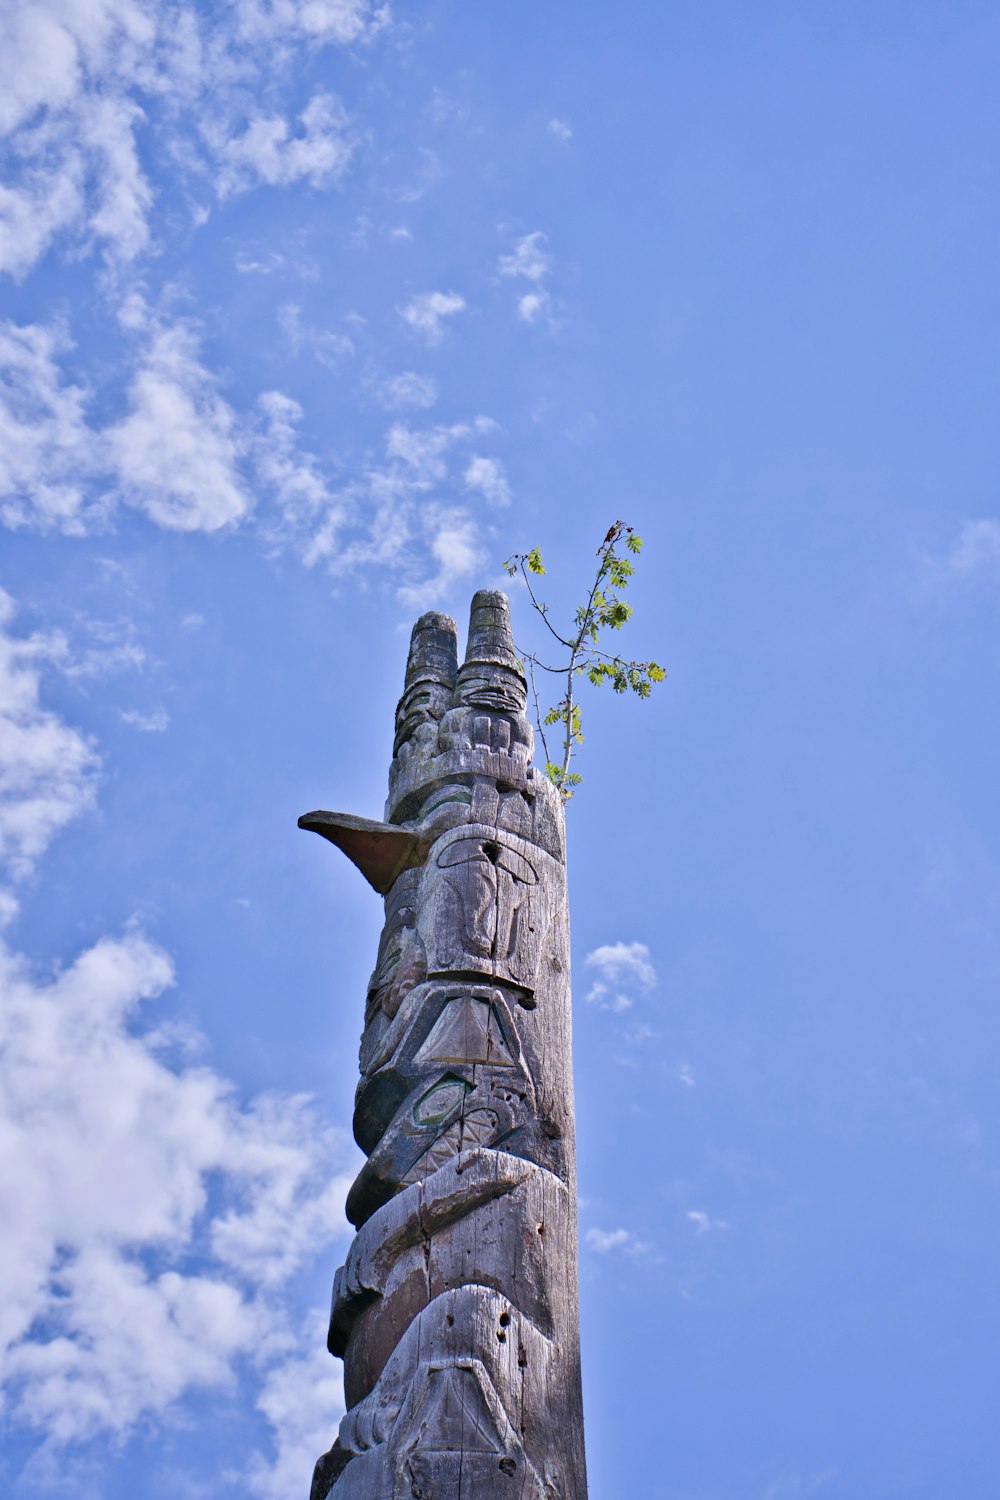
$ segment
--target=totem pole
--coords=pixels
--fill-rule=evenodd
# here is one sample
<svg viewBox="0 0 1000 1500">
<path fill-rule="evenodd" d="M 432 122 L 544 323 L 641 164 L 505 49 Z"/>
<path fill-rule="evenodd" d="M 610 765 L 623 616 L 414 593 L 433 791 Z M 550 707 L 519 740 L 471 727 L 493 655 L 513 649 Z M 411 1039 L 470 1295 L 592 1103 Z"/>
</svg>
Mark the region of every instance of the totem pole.
<svg viewBox="0 0 1000 1500">
<path fill-rule="evenodd" d="M 465 662 L 458 667 L 456 625 L 440 613 L 425 614 L 414 627 L 396 728 L 385 822 L 313 811 L 298 821 L 340 847 L 385 899 L 385 923 L 367 998 L 354 1122 L 355 1138 L 369 1157 L 348 1194 L 347 1214 L 358 1231 L 334 1283 L 328 1348 L 344 1360 L 346 1409 L 335 1444 L 315 1466 L 313 1500 L 586 1500 L 578 1324 L 576 1193 L 570 1021 L 570 980 L 563 806 L 557 790 L 532 765 L 533 733 L 526 715 L 526 683 L 512 642 L 506 595 L 483 591 L 474 596 Z"/>
</svg>

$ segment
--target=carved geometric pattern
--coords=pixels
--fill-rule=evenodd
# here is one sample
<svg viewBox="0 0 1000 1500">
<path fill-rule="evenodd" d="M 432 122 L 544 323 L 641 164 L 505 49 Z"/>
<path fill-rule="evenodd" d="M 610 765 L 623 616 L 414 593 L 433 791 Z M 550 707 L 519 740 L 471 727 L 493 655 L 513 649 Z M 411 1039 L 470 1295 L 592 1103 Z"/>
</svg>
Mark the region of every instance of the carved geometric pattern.
<svg viewBox="0 0 1000 1500">
<path fill-rule="evenodd" d="M 490 1145 L 497 1128 L 498 1118 L 495 1112 L 486 1108 L 477 1108 L 466 1113 L 443 1131 L 417 1161 L 402 1180 L 404 1186 L 423 1179 L 458 1155 L 461 1150 Z"/>
<path fill-rule="evenodd" d="M 458 1064 L 490 1064 L 494 1066 L 511 1067 L 516 1065 L 505 1043 L 493 1007 L 486 1001 L 463 997 L 447 1003 L 431 1031 L 416 1055 L 415 1061 L 422 1063 Z"/>
<path fill-rule="evenodd" d="M 413 1426 L 420 1431 L 413 1449 L 423 1452 L 447 1452 L 460 1451 L 498 1453 L 503 1451 L 495 1423 L 474 1373 L 470 1369 L 453 1366 L 431 1371 L 423 1400 L 414 1415 Z"/>
</svg>

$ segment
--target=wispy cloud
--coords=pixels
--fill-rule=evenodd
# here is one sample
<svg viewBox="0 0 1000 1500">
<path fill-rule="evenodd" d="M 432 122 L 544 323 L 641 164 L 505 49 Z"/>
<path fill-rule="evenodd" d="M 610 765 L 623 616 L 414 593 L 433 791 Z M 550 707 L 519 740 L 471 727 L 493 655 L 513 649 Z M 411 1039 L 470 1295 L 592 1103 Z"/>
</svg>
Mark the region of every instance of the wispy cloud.
<svg viewBox="0 0 1000 1500">
<path fill-rule="evenodd" d="M 588 1002 L 606 1010 L 621 1012 L 630 1008 L 634 1003 L 634 997 L 628 993 L 629 988 L 651 989 L 656 983 L 656 973 L 646 944 L 617 942 L 599 947 L 588 954 L 585 960 L 587 966 L 597 971 L 597 977 L 586 996 Z"/>
<path fill-rule="evenodd" d="M 488 457 L 477 454 L 472 458 L 465 471 L 463 478 L 464 487 L 468 490 L 481 494 L 492 506 L 507 506 L 511 499 L 510 489 L 505 470 L 501 461 L 493 457 Z"/>
<path fill-rule="evenodd" d="M 384 437 L 384 459 L 367 463 L 352 474 L 306 450 L 299 439 L 303 407 L 279 390 L 263 392 L 249 409 L 235 408 L 203 359 L 199 326 L 192 320 L 168 320 L 134 295 L 121 305 L 120 320 L 131 342 L 132 371 L 125 393 L 126 412 L 102 428 L 87 421 L 93 393 L 65 379 L 59 360 L 71 347 L 62 329 L 0 325 L 0 434 L 9 440 L 0 453 L 0 518 L 8 524 L 83 534 L 108 524 L 117 505 L 128 504 L 164 530 L 214 532 L 252 523 L 268 547 L 291 546 L 309 567 L 321 563 L 337 574 L 368 566 L 395 569 L 401 573 L 400 596 L 406 603 L 437 599 L 481 565 L 487 517 L 478 516 L 465 501 L 479 495 L 493 508 L 509 503 L 509 485 L 502 460 L 481 450 L 497 424 L 482 414 L 465 422 L 421 426 L 413 420 L 393 420 Z M 437 399 L 436 383 L 409 370 L 382 385 L 379 395 L 387 405 L 420 409 Z M 290 337 L 306 339 L 297 307 L 286 303 L 284 319 Z M 337 335 L 336 353 L 349 351 L 349 341 Z"/>
<path fill-rule="evenodd" d="M 148 312 L 140 298 L 123 306 L 123 322 L 139 337 L 124 416 L 104 428 L 89 424 L 89 391 L 66 380 L 58 359 L 72 347 L 61 327 L 0 325 L 0 435 L 6 438 L 0 463 L 0 517 L 9 525 L 55 529 L 78 535 L 105 524 L 118 499 L 146 512 L 156 524 L 170 530 L 216 530 L 242 518 L 251 507 L 251 495 L 239 471 L 240 445 L 235 414 L 200 358 L 197 330 L 189 323 L 164 323 Z"/>
<path fill-rule="evenodd" d="M 621 1227 L 608 1231 L 594 1227 L 586 1230 L 583 1241 L 587 1247 L 599 1254 L 606 1254 L 612 1252 L 620 1252 L 635 1256 L 647 1255 L 653 1247 L 649 1242 L 639 1240 L 629 1231 Z"/>
<path fill-rule="evenodd" d="M 27 878 L 56 834 L 72 820 L 94 806 L 99 760 L 94 744 L 41 702 L 41 672 L 48 663 L 64 664 L 68 651 L 64 637 L 56 633 L 16 634 L 12 628 L 17 608 L 12 598 L 0 589 L 0 874 L 15 883 Z M 2 906 L 7 916 L 11 915 L 13 898 L 9 890 Z"/>
<path fill-rule="evenodd" d="M 326 1348 L 327 1310 L 322 1308 L 300 1331 L 294 1345 L 310 1352 L 304 1356 L 292 1349 L 267 1371 L 256 1405 L 267 1419 L 276 1437 L 273 1454 L 253 1453 L 244 1477 L 250 1492 L 264 1500 L 286 1500 L 293 1495 L 307 1495 L 314 1459 L 329 1448 L 336 1431 L 336 1421 L 344 1407 L 342 1367 L 331 1358 Z"/>
<path fill-rule="evenodd" d="M 726 1230 L 731 1227 L 726 1220 L 712 1218 L 706 1211 L 698 1209 L 688 1209 L 686 1213 L 686 1217 L 699 1235 L 715 1230 Z"/>
<path fill-rule="evenodd" d="M 1000 522 L 992 519 L 967 520 L 962 527 L 949 553 L 948 564 L 954 572 L 967 575 L 980 572 L 1000 569 Z"/>
<path fill-rule="evenodd" d="M 454 292 L 433 291 L 419 294 L 400 310 L 400 317 L 429 344 L 439 343 L 445 331 L 445 322 L 466 308 L 465 298 Z"/>
<path fill-rule="evenodd" d="M 551 258 L 546 249 L 547 236 L 539 230 L 521 237 L 516 243 L 512 252 L 501 256 L 499 262 L 499 272 L 502 277 L 525 280 L 530 283 L 531 289 L 518 298 L 518 316 L 523 321 L 531 323 L 548 307 L 549 294 L 542 284 L 551 267 Z"/>
<path fill-rule="evenodd" d="M 313 97 L 292 125 L 284 116 L 255 114 L 242 133 L 232 136 L 206 129 L 217 162 L 215 186 L 221 198 L 245 191 L 259 184 L 285 187 L 303 179 L 316 189 L 342 180 L 356 147 L 346 110 L 335 96 L 320 92 Z"/>
<path fill-rule="evenodd" d="M 0 1131 L 8 1155 L 0 1197 L 7 1249 L 0 1268 L 0 1360 L 7 1417 L 56 1447 L 106 1435 L 122 1438 L 196 1389 L 227 1389 L 245 1360 L 258 1372 L 260 1408 L 276 1431 L 276 1458 L 255 1460 L 247 1480 L 255 1494 L 274 1496 L 297 1439 L 317 1432 L 323 1403 L 328 1431 L 340 1411 L 341 1389 L 330 1364 L 301 1360 L 283 1294 L 290 1277 L 339 1231 L 347 1180 L 341 1168 L 349 1147 L 305 1097 L 271 1094 L 241 1102 L 231 1081 L 199 1059 L 205 1045 L 191 1030 L 156 1015 L 175 974 L 169 956 L 133 925 L 118 935 L 100 937 L 65 967 L 41 971 L 0 941 Z M 24 880 L 57 831 L 93 803 L 98 760 L 93 744 L 42 702 L 40 676 L 46 663 L 63 664 L 67 647 L 58 633 L 15 636 L 10 596 L 0 593 L 0 855 L 8 880 Z M 315 1364 L 313 1399 L 304 1397 L 302 1363 Z M 0 894 L 4 915 L 13 914 L 10 891 Z"/>
<path fill-rule="evenodd" d="M 120 718 L 125 724 L 141 733 L 163 733 L 168 729 L 170 722 L 169 712 L 161 706 L 147 712 L 136 710 L 126 710 L 120 711 Z"/>
<path fill-rule="evenodd" d="M 12 1151 L 3 1189 L 8 1237 L 0 1334 L 7 1392 L 13 1416 L 61 1444 L 101 1433 L 126 1434 L 142 1417 L 160 1412 L 193 1388 L 227 1386 L 235 1361 L 281 1330 L 283 1312 L 274 1294 L 339 1221 L 346 1182 L 336 1173 L 343 1140 L 320 1124 L 305 1100 L 274 1096 L 239 1105 L 229 1083 L 212 1069 L 161 1055 L 162 1035 L 141 1026 L 141 1013 L 173 980 L 170 959 L 137 931 L 101 939 L 56 976 L 36 977 L 21 958 L 0 951 L 0 1057 L 2 1129 Z"/>
<path fill-rule="evenodd" d="M 570 125 L 564 120 L 556 117 L 549 120 L 548 125 L 549 133 L 562 144 L 568 144 L 573 135 L 573 131 Z"/>
<path fill-rule="evenodd" d="M 335 368 L 356 352 L 354 342 L 347 334 L 333 330 L 318 328 L 303 320 L 301 307 L 295 303 L 290 302 L 280 305 L 277 320 L 295 355 L 304 349 L 310 351 L 319 362 L 329 368 Z"/>
<path fill-rule="evenodd" d="M 285 0 L 278 6 L 251 0 L 212 10 L 171 4 L 168 0 L 100 0 L 86 7 L 67 6 L 59 0 L 40 0 L 13 14 L 4 31 L 5 87 L 0 105 L 0 137 L 6 140 L 10 174 L 0 193 L 0 270 L 21 278 L 57 239 L 65 239 L 80 253 L 99 245 L 110 264 L 124 267 L 155 245 L 156 196 L 139 148 L 140 131 L 181 180 L 223 198 L 258 185 L 283 187 L 303 181 L 318 188 L 340 180 L 355 146 L 342 105 L 331 94 L 317 92 L 292 123 L 283 113 L 246 112 L 246 99 L 293 77 L 297 52 L 324 46 L 364 46 L 388 25 L 388 11 L 359 0 Z"/>
<path fill-rule="evenodd" d="M 63 326 L 18 325 L 8 322 L 0 324 L 0 518 L 9 526 L 33 525 L 79 535 L 105 518 L 110 503 L 91 483 L 102 467 L 101 443 L 87 421 L 88 389 L 65 378 L 59 359 L 73 347 Z"/>
<path fill-rule="evenodd" d="M 400 410 L 408 408 L 428 408 L 436 403 L 439 393 L 438 385 L 431 377 L 418 374 L 412 371 L 406 371 L 398 375 L 387 379 L 379 386 L 379 398 L 384 406 L 391 410 Z"/>
<path fill-rule="evenodd" d="M 220 393 L 217 384 L 200 359 L 196 332 L 186 325 L 156 326 L 128 389 L 129 413 L 105 433 L 122 497 L 167 530 L 213 532 L 241 520 L 253 506 L 252 495 L 240 471 L 240 440 L 234 411 Z"/>
<path fill-rule="evenodd" d="M 836 1470 L 831 1468 L 815 1474 L 804 1476 L 793 1475 L 784 1477 L 770 1484 L 762 1496 L 762 1500 L 806 1500 L 806 1497 L 817 1495 L 836 1477 Z"/>
</svg>

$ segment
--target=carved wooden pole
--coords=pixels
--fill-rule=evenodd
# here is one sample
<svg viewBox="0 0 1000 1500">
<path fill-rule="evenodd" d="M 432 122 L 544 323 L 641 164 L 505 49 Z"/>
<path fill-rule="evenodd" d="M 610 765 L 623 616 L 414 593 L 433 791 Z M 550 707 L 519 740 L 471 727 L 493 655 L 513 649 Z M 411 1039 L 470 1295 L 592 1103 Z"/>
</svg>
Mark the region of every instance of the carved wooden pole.
<svg viewBox="0 0 1000 1500">
<path fill-rule="evenodd" d="M 586 1500 L 578 1326 L 576 1201 L 568 927 L 563 809 L 557 790 L 531 766 L 533 734 L 525 712 L 525 681 L 512 643 L 506 595 L 482 591 L 473 598 L 466 662 L 458 668 L 455 622 L 429 613 L 415 624 L 397 721 L 385 823 L 321 811 L 299 821 L 338 845 L 385 898 L 386 918 L 367 998 L 353 1129 L 368 1159 L 349 1193 L 346 1212 L 358 1231 L 335 1282 L 328 1347 L 344 1359 L 347 1411 L 333 1447 L 315 1466 L 314 1500 Z"/>
</svg>

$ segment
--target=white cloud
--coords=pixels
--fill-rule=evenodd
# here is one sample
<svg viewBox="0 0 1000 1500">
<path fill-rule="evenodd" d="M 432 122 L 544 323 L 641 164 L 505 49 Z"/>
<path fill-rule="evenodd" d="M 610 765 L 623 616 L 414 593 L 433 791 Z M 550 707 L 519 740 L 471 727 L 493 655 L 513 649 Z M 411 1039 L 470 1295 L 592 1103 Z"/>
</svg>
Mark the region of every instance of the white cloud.
<svg viewBox="0 0 1000 1500">
<path fill-rule="evenodd" d="M 551 118 L 548 123 L 548 131 L 562 144 L 567 144 L 573 135 L 573 131 L 570 125 L 565 121 L 559 118 Z"/>
<path fill-rule="evenodd" d="M 461 508 L 433 506 L 424 510 L 422 518 L 423 529 L 429 541 L 429 550 L 437 565 L 435 573 L 419 582 L 402 585 L 397 592 L 400 600 L 412 608 L 425 609 L 438 602 L 460 583 L 467 579 L 483 562 L 484 556 L 475 522 Z"/>
<path fill-rule="evenodd" d="M 293 546 L 307 566 L 322 562 L 337 574 L 377 565 L 402 571 L 404 600 L 436 599 L 473 572 L 482 560 L 481 523 L 455 500 L 463 493 L 481 495 L 494 507 L 509 503 L 509 485 L 500 459 L 469 448 L 497 430 L 490 417 L 425 427 L 397 419 L 386 432 L 384 457 L 334 485 L 327 464 L 301 448 L 297 431 L 303 408 L 279 390 L 262 393 L 249 413 L 230 406 L 202 357 L 195 323 L 166 321 L 134 293 L 120 304 L 120 323 L 134 340 L 133 370 L 125 396 L 128 411 L 103 429 L 87 423 L 88 390 L 65 379 L 57 358 L 71 347 L 59 328 L 0 326 L 0 488 L 0 519 L 13 526 L 57 527 L 79 535 L 105 523 L 122 500 L 166 530 L 214 532 L 249 519 L 255 495 L 261 499 L 256 528 L 267 545 Z M 378 394 L 389 405 L 425 406 L 438 397 L 434 381 L 409 370 L 382 385 Z M 280 317 L 293 345 L 308 339 L 323 360 L 333 339 L 338 354 L 352 347 L 345 335 L 308 334 L 296 304 L 285 304 Z M 119 664 L 141 664 L 134 643 L 118 643 Z M 105 642 L 103 664 L 111 663 Z"/>
<path fill-rule="evenodd" d="M 32 7 L 8 7 L 0 27 L 0 44 L 8 83 L 0 109 L 0 135 L 5 136 L 14 170 L 0 201 L 0 268 L 21 277 L 61 233 L 68 230 L 103 243 L 114 259 L 131 260 L 148 242 L 147 216 L 153 197 L 139 160 L 135 134 L 146 116 L 128 90 L 139 86 L 155 52 L 157 37 L 156 6 L 123 0 L 98 0 L 84 7 L 40 0 Z"/>
<path fill-rule="evenodd" d="M 34 525 L 79 535 L 103 515 L 108 506 L 88 494 L 89 483 L 101 466 L 100 443 L 86 420 L 87 389 L 65 381 L 57 358 L 72 347 L 61 326 L 17 325 L 7 322 L 0 324 L 0 518 L 9 526 Z"/>
<path fill-rule="evenodd" d="M 497 458 L 475 455 L 466 468 L 463 481 L 466 489 L 477 492 L 493 505 L 504 506 L 510 504 L 511 497 L 509 485 L 503 464 Z"/>
<path fill-rule="evenodd" d="M 236 254 L 234 263 L 237 271 L 241 274 L 253 274 L 268 275 L 285 268 L 287 264 L 285 257 L 277 252 L 266 252 L 260 256 L 256 257 L 241 249 Z"/>
<path fill-rule="evenodd" d="M 148 214 L 153 202 L 153 193 L 141 168 L 135 137 L 136 126 L 146 117 L 137 104 L 123 98 L 103 97 L 94 100 L 82 116 L 83 140 L 98 165 L 88 228 L 94 235 L 112 245 L 118 258 L 129 262 L 145 249 L 149 239 Z"/>
<path fill-rule="evenodd" d="M 527 280 L 531 285 L 531 290 L 521 295 L 517 301 L 518 318 L 531 324 L 549 305 L 549 294 L 542 284 L 551 267 L 551 258 L 545 248 L 547 236 L 539 230 L 520 238 L 515 244 L 513 252 L 500 257 L 499 268 L 501 277 Z"/>
<path fill-rule="evenodd" d="M 333 552 L 343 527 L 352 513 L 349 497 L 331 491 L 315 458 L 299 449 L 297 429 L 304 413 L 298 403 L 278 391 L 273 391 L 262 394 L 257 403 L 260 423 L 253 445 L 255 472 L 260 483 L 273 497 L 279 512 L 277 523 L 265 528 L 265 534 L 276 541 L 293 539 L 303 551 L 304 561 L 311 563 Z M 322 548 L 315 552 L 317 536 L 323 538 Z"/>
<path fill-rule="evenodd" d="M 60 231 L 82 219 L 84 201 L 82 160 L 79 151 L 68 152 L 57 165 L 47 168 L 31 163 L 20 173 L 16 187 L 0 184 L 0 271 L 20 280 L 44 253 Z"/>
<path fill-rule="evenodd" d="M 295 133 L 284 116 L 258 114 L 252 117 L 242 135 L 226 138 L 213 132 L 209 135 L 218 163 L 216 189 L 223 198 L 263 183 L 269 186 L 286 186 L 304 179 L 314 187 L 322 187 L 339 180 L 346 171 L 356 144 L 348 132 L 349 120 L 342 104 L 333 95 L 317 93 L 298 117 L 299 127 Z"/>
<path fill-rule="evenodd" d="M 282 1339 L 284 1313 L 277 1292 L 288 1276 L 337 1230 L 346 1183 L 334 1169 L 344 1147 L 340 1136 L 322 1125 L 305 1099 L 271 1096 L 240 1105 L 230 1084 L 212 1069 L 164 1054 L 165 1034 L 142 1025 L 142 1009 L 172 982 L 172 964 L 162 951 L 136 931 L 103 939 L 54 977 L 39 978 L 17 955 L 0 948 L 0 1122 L 9 1160 L 0 1193 L 7 1242 L 0 1307 L 0 1342 L 10 1414 L 60 1444 L 105 1432 L 123 1434 L 197 1387 L 224 1387 L 234 1379 L 234 1361 Z"/>
<path fill-rule="evenodd" d="M 246 1476 L 249 1491 L 263 1500 L 289 1500 L 289 1496 L 307 1496 L 314 1461 L 330 1447 L 336 1434 L 336 1423 L 344 1408 L 342 1366 L 326 1351 L 326 1316 L 323 1312 L 302 1329 L 298 1341 L 299 1347 L 310 1351 L 306 1356 L 290 1356 L 269 1370 L 257 1403 L 276 1434 L 275 1454 L 269 1458 L 259 1453 L 253 1455 Z"/>
<path fill-rule="evenodd" d="M 90 0 L 85 4 L 37 0 L 30 6 L 7 6 L 0 18 L 0 50 L 5 66 L 5 87 L 0 102 L 0 137 L 6 137 L 11 176 L 0 192 L 0 269 L 20 278 L 61 238 L 74 255 L 98 243 L 114 265 L 132 261 L 150 246 L 157 203 L 143 159 L 168 163 L 180 182 L 213 182 L 222 197 L 261 183 L 284 187 L 305 181 L 319 187 L 340 178 L 353 151 L 342 107 L 330 94 L 318 93 L 302 112 L 294 129 L 282 112 L 246 114 L 246 101 L 291 83 L 305 48 L 367 44 L 388 24 L 388 10 L 357 0 L 245 0 L 231 6 L 202 9 L 165 0 Z M 191 204 L 192 222 L 203 222 L 207 210 Z"/>
<path fill-rule="evenodd" d="M 142 733 L 163 733 L 169 728 L 170 718 L 166 709 L 161 706 L 147 713 L 137 710 L 120 711 L 120 718 L 124 723 Z"/>
<path fill-rule="evenodd" d="M 278 309 L 278 321 L 283 332 L 288 339 L 294 353 L 298 354 L 303 347 L 308 348 L 319 362 L 329 368 L 334 368 L 356 351 L 350 336 L 330 330 L 318 329 L 303 321 L 301 308 L 296 303 L 285 303 Z"/>
<path fill-rule="evenodd" d="M 620 1228 L 608 1232 L 597 1228 L 589 1228 L 585 1234 L 585 1242 L 587 1246 L 601 1253 L 606 1253 L 610 1250 L 623 1247 L 629 1243 L 631 1236 L 627 1230 Z"/>
<path fill-rule="evenodd" d="M 983 569 L 994 568 L 1000 565 L 1000 521 L 988 519 L 978 519 L 964 524 L 953 546 L 948 560 L 951 568 L 957 572 L 969 573 Z"/>
<path fill-rule="evenodd" d="M 653 1248 L 652 1243 L 637 1239 L 631 1232 L 621 1227 L 608 1231 L 597 1228 L 589 1228 L 584 1234 L 584 1243 L 590 1249 L 600 1254 L 606 1254 L 613 1251 L 619 1251 L 634 1257 L 646 1257 Z"/>
<path fill-rule="evenodd" d="M 416 295 L 401 311 L 400 315 L 414 331 L 422 335 L 429 344 L 440 342 L 445 330 L 444 320 L 454 316 L 466 308 L 465 299 L 458 293 L 433 291 Z"/>
<path fill-rule="evenodd" d="M 586 997 L 588 1002 L 597 1005 L 602 1009 L 620 1012 L 631 1007 L 634 1002 L 633 997 L 625 992 L 625 987 L 637 985 L 644 989 L 652 988 L 656 982 L 656 973 L 651 961 L 648 947 L 644 944 L 619 942 L 599 947 L 587 955 L 585 962 L 587 966 L 597 970 L 598 976 Z"/>
<path fill-rule="evenodd" d="M 473 435 L 489 432 L 496 426 L 491 419 L 480 416 L 471 423 L 460 423 L 423 429 L 414 429 L 401 422 L 394 423 L 387 434 L 386 449 L 389 458 L 401 460 L 406 467 L 409 482 L 425 490 L 445 478 L 447 471 L 446 455 L 456 443 Z"/>
<path fill-rule="evenodd" d="M 518 316 L 523 322 L 532 323 L 547 306 L 549 298 L 545 292 L 533 292 L 522 295 L 517 302 Z"/>
<path fill-rule="evenodd" d="M 182 325 L 156 328 L 129 388 L 130 414 L 106 431 L 122 497 L 165 529 L 184 531 L 214 531 L 241 520 L 253 503 L 238 467 L 241 450 L 234 411 L 218 393 L 214 380 L 200 361 L 195 333 Z"/>
<path fill-rule="evenodd" d="M 128 618 L 113 620 L 94 619 L 78 613 L 75 617 L 75 637 L 72 642 L 59 640 L 58 666 L 63 675 L 72 680 L 98 679 L 125 670 L 143 670 L 147 659 L 146 651 L 136 638 L 135 625 Z"/>
<path fill-rule="evenodd" d="M 546 235 L 539 230 L 519 238 L 512 253 L 500 256 L 499 269 L 502 277 L 523 278 L 533 282 L 540 282 L 550 269 L 551 261 L 545 249 Z"/>
<path fill-rule="evenodd" d="M 16 611 L 12 598 L 0 589 L 0 867 L 11 881 L 26 879 L 58 830 L 93 805 L 99 761 L 92 742 L 48 709 L 40 701 L 41 668 L 48 662 L 63 663 L 68 652 L 65 640 L 54 633 L 17 637 L 8 629 Z M 9 893 L 4 910 L 10 914 Z"/>
<path fill-rule="evenodd" d="M 699 1235 L 714 1230 L 726 1230 L 730 1227 L 726 1220 L 714 1219 L 706 1212 L 702 1210 L 689 1210 L 685 1213 L 687 1218 L 695 1227 L 696 1231 Z"/>
<path fill-rule="evenodd" d="M 439 393 L 437 384 L 430 376 L 423 376 L 411 371 L 406 371 L 383 382 L 379 394 L 383 405 L 390 409 L 419 408 L 428 408 L 436 403 Z"/>
<path fill-rule="evenodd" d="M 281 41 L 286 35 L 297 36 L 318 44 L 343 46 L 355 43 L 369 43 L 390 21 L 389 6 L 372 5 L 369 0 L 238 0 L 235 7 L 240 33 L 257 41 Z"/>
<path fill-rule="evenodd" d="M 410 607 L 430 606 L 473 573 L 483 562 L 482 523 L 449 496 L 458 489 L 476 489 L 499 503 L 507 488 L 502 465 L 481 455 L 461 459 L 461 451 L 494 430 L 496 424 L 483 415 L 466 422 L 420 428 L 398 419 L 387 430 L 382 461 L 370 463 L 359 476 L 332 488 L 316 460 L 298 447 L 296 427 L 303 414 L 295 401 L 274 391 L 259 399 L 260 421 L 250 449 L 258 488 L 270 493 L 277 502 L 278 518 L 260 522 L 268 540 L 296 548 L 307 567 L 323 563 L 334 575 L 347 576 L 369 567 L 389 568 L 403 575 L 397 596 Z"/>
<path fill-rule="evenodd" d="M 102 937 L 65 968 L 40 972 L 0 941 L 0 1130 L 5 1162 L 0 1188 L 6 1252 L 0 1263 L 0 1363 L 7 1420 L 37 1431 L 49 1446 L 76 1443 L 102 1434 L 120 1437 L 198 1388 L 228 1388 L 242 1370 L 259 1371 L 262 1411 L 276 1427 L 279 1464 L 306 1427 L 287 1406 L 298 1330 L 290 1325 L 281 1292 L 290 1277 L 343 1229 L 345 1136 L 324 1123 L 306 1097 L 272 1094 L 241 1103 L 230 1081 L 196 1059 L 203 1046 L 188 1027 L 146 1021 L 146 1010 L 173 982 L 173 966 L 165 953 L 133 927 L 118 937 Z M 0 593 L 0 854 L 11 877 L 23 879 L 56 831 L 91 802 L 98 758 L 87 740 L 39 702 L 39 673 L 44 662 L 64 665 L 68 648 L 60 635 L 11 636 L 12 601 Z M 327 1380 L 306 1412 L 318 1426 L 318 1404 L 326 1401 L 328 1424 L 338 1415 L 339 1386 Z M 1 893 L 4 916 L 12 915 L 12 897 Z"/>
<path fill-rule="evenodd" d="M 625 993 L 612 993 L 608 985 L 601 981 L 595 981 L 585 997 L 587 1002 L 598 1005 L 601 1009 L 613 1011 L 619 1013 L 631 1008 L 635 1001 Z"/>
<path fill-rule="evenodd" d="M 453 466 L 457 451 L 496 428 L 491 419 L 480 416 L 469 422 L 418 428 L 401 421 L 393 422 L 386 435 L 384 460 L 369 466 L 360 477 L 338 493 L 336 508 L 312 529 L 306 525 L 300 542 L 307 565 L 322 561 L 337 575 L 354 575 L 361 569 L 378 565 L 403 574 L 397 596 L 410 607 L 422 607 L 438 601 L 481 566 L 483 560 L 482 525 L 467 509 L 445 497 L 463 485 L 469 459 L 461 460 L 457 474 Z"/>
</svg>

